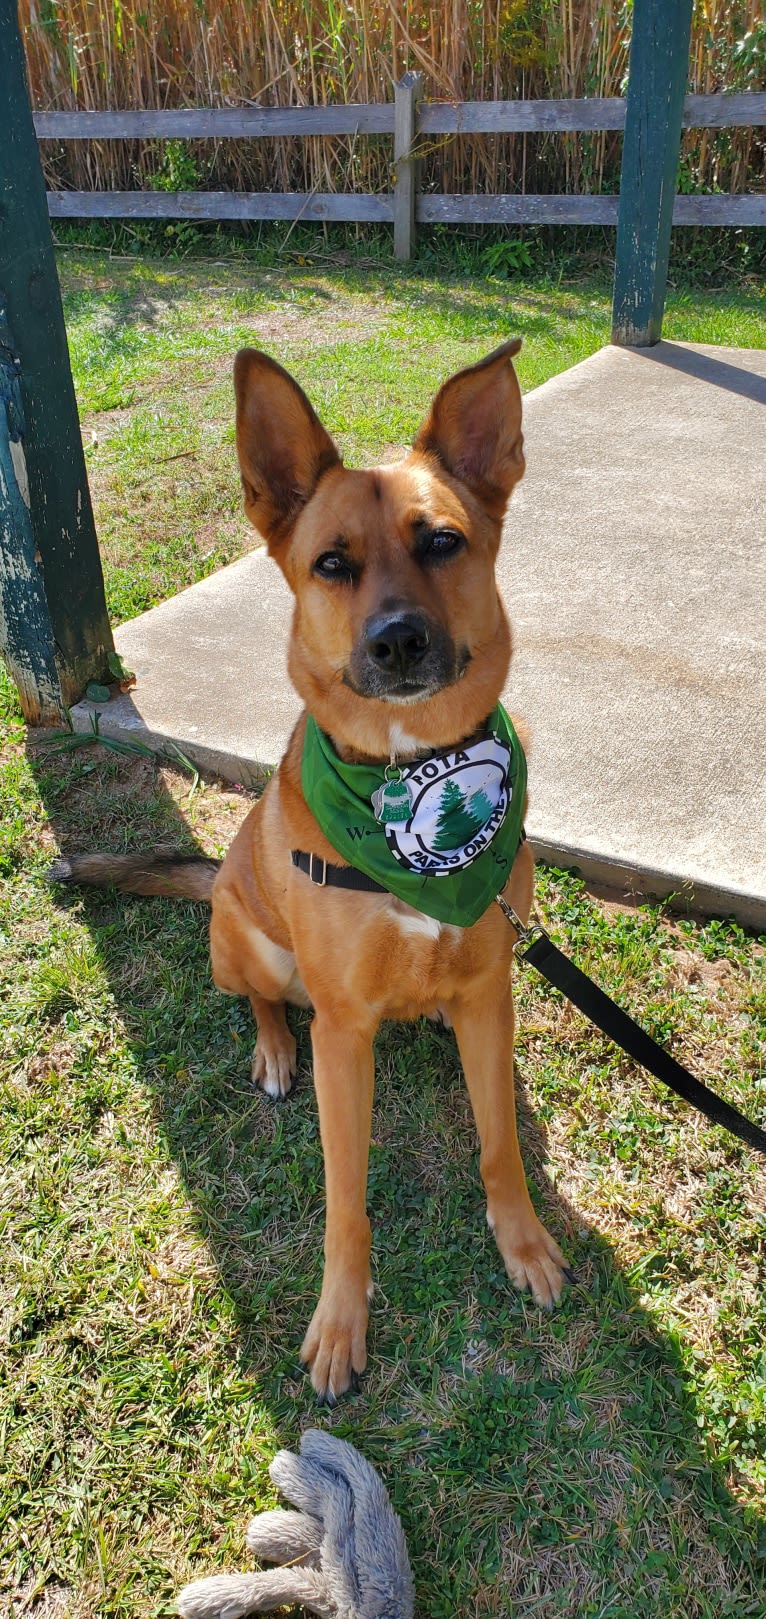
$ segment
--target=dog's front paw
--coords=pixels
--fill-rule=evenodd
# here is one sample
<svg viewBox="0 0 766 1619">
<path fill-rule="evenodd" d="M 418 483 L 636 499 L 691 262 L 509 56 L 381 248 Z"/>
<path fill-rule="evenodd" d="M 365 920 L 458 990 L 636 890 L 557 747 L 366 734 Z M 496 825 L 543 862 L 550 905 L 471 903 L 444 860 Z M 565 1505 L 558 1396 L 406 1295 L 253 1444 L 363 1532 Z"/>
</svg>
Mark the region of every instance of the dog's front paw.
<svg viewBox="0 0 766 1619">
<path fill-rule="evenodd" d="M 488 1220 L 494 1234 L 509 1277 L 520 1290 L 528 1289 L 538 1305 L 550 1309 L 559 1301 L 565 1280 L 572 1280 L 572 1274 L 558 1245 L 531 1209 L 523 1219 L 508 1218 L 495 1220 L 488 1214 Z"/>
<path fill-rule="evenodd" d="M 324 1290 L 305 1337 L 301 1350 L 301 1363 L 310 1371 L 311 1381 L 319 1400 L 333 1406 L 337 1399 L 356 1383 L 366 1366 L 366 1336 L 371 1285 L 359 1291 L 350 1286 L 335 1291 L 335 1297 L 325 1297 Z"/>
<path fill-rule="evenodd" d="M 273 1101 L 285 1098 L 291 1090 L 295 1079 L 297 1056 L 296 1041 L 286 1026 L 283 1030 L 265 1032 L 259 1030 L 253 1056 L 251 1072 L 252 1079 Z"/>
</svg>

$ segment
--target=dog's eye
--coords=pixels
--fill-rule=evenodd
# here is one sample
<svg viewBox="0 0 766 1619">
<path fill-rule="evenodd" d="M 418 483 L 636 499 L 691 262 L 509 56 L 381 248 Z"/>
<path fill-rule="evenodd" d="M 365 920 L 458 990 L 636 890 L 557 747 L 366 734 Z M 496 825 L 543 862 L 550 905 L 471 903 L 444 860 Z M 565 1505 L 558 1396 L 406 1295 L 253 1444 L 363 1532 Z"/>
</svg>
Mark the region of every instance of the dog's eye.
<svg viewBox="0 0 766 1619">
<path fill-rule="evenodd" d="M 461 532 L 444 528 L 432 531 L 425 537 L 418 550 L 420 560 L 425 562 L 440 561 L 452 556 L 465 547 L 466 541 Z"/>
<path fill-rule="evenodd" d="M 313 564 L 312 571 L 321 578 L 336 581 L 348 582 L 353 578 L 354 572 L 351 564 L 346 557 L 335 551 L 327 551 L 319 556 Z"/>
</svg>

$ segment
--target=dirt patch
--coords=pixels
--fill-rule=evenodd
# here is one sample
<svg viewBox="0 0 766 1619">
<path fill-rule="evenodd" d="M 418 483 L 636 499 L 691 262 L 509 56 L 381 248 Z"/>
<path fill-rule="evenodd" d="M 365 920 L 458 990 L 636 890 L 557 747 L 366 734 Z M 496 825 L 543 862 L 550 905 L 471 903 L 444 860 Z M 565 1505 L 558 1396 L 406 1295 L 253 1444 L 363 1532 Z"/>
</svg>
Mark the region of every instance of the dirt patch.
<svg viewBox="0 0 766 1619">
<path fill-rule="evenodd" d="M 358 302 L 341 303 L 335 298 L 323 306 L 313 306 L 307 309 L 297 304 L 253 316 L 253 326 L 260 342 L 281 342 L 298 343 L 310 341 L 333 347 L 354 338 L 361 340 L 374 334 L 382 328 L 387 318 L 386 312 Z"/>
<path fill-rule="evenodd" d="M 158 771 L 158 779 L 189 824 L 195 838 L 207 855 L 215 857 L 225 853 L 258 795 L 243 784 L 227 784 L 211 776 L 202 780 L 197 790 L 190 794 L 189 778 L 169 767 L 161 767 Z"/>
<path fill-rule="evenodd" d="M 325 304 L 286 303 L 276 310 L 254 311 L 250 318 L 235 310 L 223 329 L 235 325 L 241 330 L 244 318 L 251 327 L 248 337 L 252 346 L 262 348 L 280 360 L 284 349 L 306 344 L 318 347 L 332 348 L 354 339 L 362 341 L 383 328 L 387 317 L 385 311 L 374 306 L 332 298 Z M 86 412 L 82 417 L 83 435 L 86 446 L 112 436 L 127 426 L 136 407 L 158 396 L 210 392 L 230 382 L 234 354 L 240 342 L 232 336 L 230 351 L 218 357 L 204 353 L 177 359 L 171 379 L 166 370 L 158 375 L 140 377 L 131 386 L 133 397 L 130 405 Z M 135 320 L 139 325 L 156 324 L 156 320 L 146 321 L 147 300 L 142 300 L 135 305 Z M 232 395 L 231 420 L 234 415 Z"/>
<path fill-rule="evenodd" d="M 188 834 L 207 856 L 222 857 L 258 794 L 246 787 L 222 782 L 213 776 L 200 778 L 196 786 L 188 773 L 157 758 L 117 753 L 99 742 L 56 755 L 46 755 L 46 732 L 30 732 L 29 748 L 34 767 L 44 763 L 49 782 L 50 823 L 34 831 L 36 845 L 41 839 L 65 853 L 107 848 L 124 849 L 129 835 L 132 846 L 152 850 L 159 846 L 189 850 Z"/>
<path fill-rule="evenodd" d="M 58 1041 L 53 1043 L 47 1053 L 34 1055 L 27 1061 L 25 1071 L 27 1082 L 32 1085 L 44 1084 L 51 1076 L 62 1077 L 69 1073 L 76 1059 L 77 1051 L 73 1043 L 68 1041 Z"/>
<path fill-rule="evenodd" d="M 81 421 L 83 445 L 85 449 L 96 448 L 101 441 L 117 433 L 127 426 L 131 418 L 133 406 L 111 408 L 101 411 L 96 410 L 81 414 Z"/>
<path fill-rule="evenodd" d="M 16 1590 L 14 1608 L 15 1614 L 21 1619 L 21 1615 L 30 1616 L 30 1619 L 68 1619 L 76 1613 L 81 1613 L 80 1605 L 73 1606 L 73 1593 L 70 1588 L 54 1579 L 41 1587 L 34 1575 Z"/>
<path fill-rule="evenodd" d="M 256 302 L 251 312 L 242 308 L 236 299 L 237 289 L 227 286 L 196 289 L 197 295 L 209 291 L 224 319 L 223 334 L 232 325 L 252 324 L 254 337 L 260 342 L 316 342 L 333 345 L 355 337 L 362 339 L 380 330 L 388 317 L 388 311 L 378 303 L 339 296 L 336 291 L 284 299 L 271 308 L 258 307 Z M 157 298 L 136 294 L 131 300 L 130 317 L 137 324 L 150 327 L 160 325 L 173 307 L 173 297 Z M 236 295 L 229 303 L 232 292 Z"/>
</svg>

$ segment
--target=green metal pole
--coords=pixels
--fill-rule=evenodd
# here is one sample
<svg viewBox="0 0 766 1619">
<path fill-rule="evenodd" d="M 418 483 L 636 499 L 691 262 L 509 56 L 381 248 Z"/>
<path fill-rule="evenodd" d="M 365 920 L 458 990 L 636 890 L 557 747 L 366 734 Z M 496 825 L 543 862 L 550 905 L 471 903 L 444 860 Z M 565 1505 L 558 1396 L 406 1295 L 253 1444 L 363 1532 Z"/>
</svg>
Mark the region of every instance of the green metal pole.
<svg viewBox="0 0 766 1619">
<path fill-rule="evenodd" d="M 19 433 L 13 457 L 17 488 L 0 478 L 0 520 L 5 543 L 0 555 L 0 645 L 17 680 L 26 716 L 31 723 L 51 723 L 61 717 L 64 706 L 79 698 L 89 680 L 107 674 L 107 654 L 113 647 L 73 386 L 43 178 L 27 88 L 24 59 L 15 0 L 0 0 L 0 302 L 7 318 L 0 357 L 6 361 L 4 375 L 15 378 L 21 402 L 14 419 Z M 20 490 L 36 546 L 31 573 L 27 538 L 18 500 Z M 52 670 L 58 678 L 58 693 L 51 688 Z M 6 384 L 0 406 L 10 391 Z"/>
<path fill-rule="evenodd" d="M 34 724 L 55 723 L 64 719 L 65 711 L 50 620 L 29 508 L 29 489 L 23 446 L 25 426 L 15 347 L 0 296 L 0 646 L 16 684 L 25 716 Z"/>
<path fill-rule="evenodd" d="M 689 59 L 692 0 L 634 0 L 625 132 L 623 148 L 613 305 L 612 342 L 625 346 L 651 346 L 661 339 L 673 209 L 677 180 L 682 118 Z"/>
</svg>

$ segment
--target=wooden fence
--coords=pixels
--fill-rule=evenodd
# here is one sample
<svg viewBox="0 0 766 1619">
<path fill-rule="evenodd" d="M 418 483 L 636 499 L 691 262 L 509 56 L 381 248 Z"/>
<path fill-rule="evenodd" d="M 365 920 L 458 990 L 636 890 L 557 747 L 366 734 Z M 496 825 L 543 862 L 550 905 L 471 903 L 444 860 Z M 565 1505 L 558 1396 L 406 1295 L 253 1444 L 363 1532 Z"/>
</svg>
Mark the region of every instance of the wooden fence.
<svg viewBox="0 0 766 1619">
<path fill-rule="evenodd" d="M 425 139 L 460 135 L 619 131 L 625 126 L 626 101 L 618 99 L 428 103 L 421 101 L 421 75 L 411 73 L 396 86 L 394 102 L 388 104 L 89 112 L 38 112 L 33 119 L 38 140 L 244 139 L 280 136 L 387 136 L 393 139 L 391 191 L 375 195 L 342 192 L 332 193 L 109 191 L 50 191 L 47 198 L 51 217 L 156 219 L 353 221 L 393 223 L 395 257 L 406 260 L 412 255 L 417 223 L 528 224 L 571 224 L 617 226 L 620 194 L 540 195 L 445 195 L 418 190 L 418 151 Z M 673 225 L 766 226 L 766 193 L 676 195 L 673 210 Z M 766 91 L 744 94 L 686 96 L 682 126 L 713 129 L 766 124 Z"/>
</svg>

